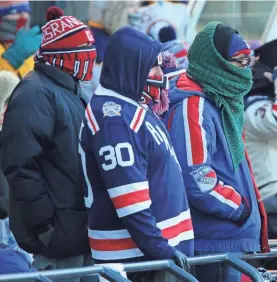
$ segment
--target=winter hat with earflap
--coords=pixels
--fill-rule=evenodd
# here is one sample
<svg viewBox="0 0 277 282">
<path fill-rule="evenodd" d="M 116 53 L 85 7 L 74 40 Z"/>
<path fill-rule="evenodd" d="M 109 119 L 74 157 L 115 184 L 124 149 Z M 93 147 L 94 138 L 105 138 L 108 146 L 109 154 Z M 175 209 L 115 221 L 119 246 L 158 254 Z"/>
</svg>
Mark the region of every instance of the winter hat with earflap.
<svg viewBox="0 0 277 282">
<path fill-rule="evenodd" d="M 77 80 L 83 81 L 87 81 L 91 80 L 93 73 L 93 69 L 96 58 L 96 50 L 94 44 L 94 38 L 90 30 L 84 23 L 72 16 L 64 16 L 63 12 L 59 7 L 54 6 L 49 8 L 46 14 L 47 23 L 42 28 L 43 39 L 39 49 L 36 54 L 35 59 L 35 63 L 44 63 L 58 68 L 63 71 L 68 73 Z"/>
<path fill-rule="evenodd" d="M 236 30 L 219 22 L 211 22 L 206 25 L 202 31 L 198 33 L 189 49 L 188 54 L 189 65 L 186 73 L 197 82 L 202 88 L 205 93 L 216 105 L 220 109 L 222 118 L 223 126 L 228 145 L 231 153 L 234 169 L 236 169 L 245 157 L 244 146 L 242 138 L 244 123 L 244 104 L 243 97 L 250 91 L 252 84 L 252 74 L 250 68 L 243 68 L 233 65 L 230 61 L 233 56 L 237 56 L 238 52 L 249 52 L 244 49 L 250 49 L 241 37 L 233 34 L 239 34 Z"/>
</svg>

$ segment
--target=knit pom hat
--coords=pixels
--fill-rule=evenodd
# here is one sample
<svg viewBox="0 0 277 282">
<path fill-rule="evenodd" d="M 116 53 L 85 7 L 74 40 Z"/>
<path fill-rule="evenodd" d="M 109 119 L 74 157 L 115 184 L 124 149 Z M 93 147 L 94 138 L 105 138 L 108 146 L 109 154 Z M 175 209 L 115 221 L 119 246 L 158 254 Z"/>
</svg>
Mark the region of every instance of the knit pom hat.
<svg viewBox="0 0 277 282">
<path fill-rule="evenodd" d="M 230 44 L 229 47 L 229 57 L 235 57 L 242 54 L 246 55 L 250 55 L 251 51 L 249 44 L 237 33 L 234 33 L 231 38 Z"/>
<path fill-rule="evenodd" d="M 41 49 L 66 49 L 75 48 L 85 44 L 91 43 L 92 44 L 94 43 L 94 39 L 91 32 L 85 24 L 79 20 L 72 16 L 64 16 L 63 12 L 60 8 L 53 6 L 48 9 L 46 16 L 48 22 L 42 27 L 43 41 L 42 39 Z"/>
<path fill-rule="evenodd" d="M 94 39 L 91 32 L 85 24 L 72 16 L 64 16 L 63 12 L 60 8 L 53 6 L 48 9 L 46 16 L 48 23 L 42 27 L 43 38 L 42 43 L 34 58 L 35 63 L 43 63 L 54 66 L 62 71 L 67 73 L 77 80 L 86 82 L 91 80 L 97 54 L 94 44 Z"/>
<path fill-rule="evenodd" d="M 30 6 L 29 1 L 0 1 L 0 17 L 12 14 L 18 14 L 24 12 L 28 12 L 29 14 L 31 10 Z"/>
</svg>

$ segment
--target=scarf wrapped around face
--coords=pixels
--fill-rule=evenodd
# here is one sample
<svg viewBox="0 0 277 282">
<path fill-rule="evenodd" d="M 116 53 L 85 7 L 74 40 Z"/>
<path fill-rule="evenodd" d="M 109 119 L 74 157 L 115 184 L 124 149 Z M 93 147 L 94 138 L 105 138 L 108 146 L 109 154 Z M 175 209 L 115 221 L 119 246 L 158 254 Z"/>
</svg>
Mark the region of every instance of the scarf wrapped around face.
<svg viewBox="0 0 277 282">
<path fill-rule="evenodd" d="M 235 170 L 243 160 L 245 156 L 244 147 L 242 136 L 244 124 L 244 108 L 243 97 L 250 91 L 252 84 L 252 74 L 250 68 L 240 68 L 233 65 L 222 57 L 214 45 L 214 36 L 216 29 L 220 22 L 211 22 L 197 35 L 188 52 L 189 65 L 187 71 L 188 75 L 194 79 L 201 86 L 205 93 L 215 104 L 220 109 L 224 131 L 231 154 L 234 168 Z"/>
</svg>

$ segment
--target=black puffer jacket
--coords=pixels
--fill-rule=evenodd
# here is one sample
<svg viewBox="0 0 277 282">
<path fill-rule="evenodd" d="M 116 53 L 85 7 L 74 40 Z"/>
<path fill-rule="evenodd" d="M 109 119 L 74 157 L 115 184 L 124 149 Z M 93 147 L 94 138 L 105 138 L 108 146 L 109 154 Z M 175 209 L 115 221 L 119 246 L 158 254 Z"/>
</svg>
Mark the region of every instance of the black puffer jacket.
<svg viewBox="0 0 277 282">
<path fill-rule="evenodd" d="M 20 247 L 30 253 L 41 254 L 50 258 L 58 258 L 87 253 L 89 250 L 87 232 L 87 222 L 82 189 L 81 165 L 78 150 L 78 139 L 80 126 L 85 112 L 85 103 L 81 98 L 81 91 L 78 83 L 69 75 L 51 66 L 43 64 L 37 64 L 34 71 L 30 72 L 18 85 L 14 91 L 6 111 L 1 140 L 2 168 L 10 187 L 10 222 L 11 228 Z"/>
</svg>

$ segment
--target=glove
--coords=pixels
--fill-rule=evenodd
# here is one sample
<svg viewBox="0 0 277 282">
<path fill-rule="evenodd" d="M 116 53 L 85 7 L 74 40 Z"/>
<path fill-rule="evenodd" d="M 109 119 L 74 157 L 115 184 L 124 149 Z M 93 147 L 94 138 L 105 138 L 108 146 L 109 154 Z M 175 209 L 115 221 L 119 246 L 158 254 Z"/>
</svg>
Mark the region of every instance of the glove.
<svg viewBox="0 0 277 282">
<path fill-rule="evenodd" d="M 14 42 L 10 47 L 2 56 L 4 58 L 9 61 L 10 64 L 16 69 L 17 69 L 23 64 L 26 59 L 36 52 L 40 45 L 42 40 L 42 33 L 41 35 L 39 26 L 34 26 L 32 29 L 28 30 L 24 28 L 22 28 L 17 32 L 16 37 Z"/>
<path fill-rule="evenodd" d="M 242 212 L 238 218 L 233 222 L 238 226 L 242 226 L 246 221 L 250 215 L 250 210 L 247 203 L 243 197 L 242 196 L 242 201 L 244 208 Z"/>
<path fill-rule="evenodd" d="M 268 273 L 266 269 L 262 268 L 258 268 L 257 270 L 258 270 L 264 279 L 265 282 L 275 282 L 277 281 L 276 278 L 274 278 L 269 272 Z"/>
<path fill-rule="evenodd" d="M 276 80 L 277 76 L 277 66 L 275 66 L 272 73 L 268 72 L 266 72 L 264 73 L 264 77 L 268 79 L 268 80 L 274 84 L 274 88 L 275 90 L 274 92 L 275 96 L 275 100 L 277 100 L 277 78 Z"/>
<path fill-rule="evenodd" d="M 176 265 L 183 269 L 184 270 L 188 272 L 189 272 L 190 268 L 190 265 L 188 264 L 187 257 L 186 255 L 177 250 L 176 251 L 174 255 L 173 259 Z"/>
</svg>

